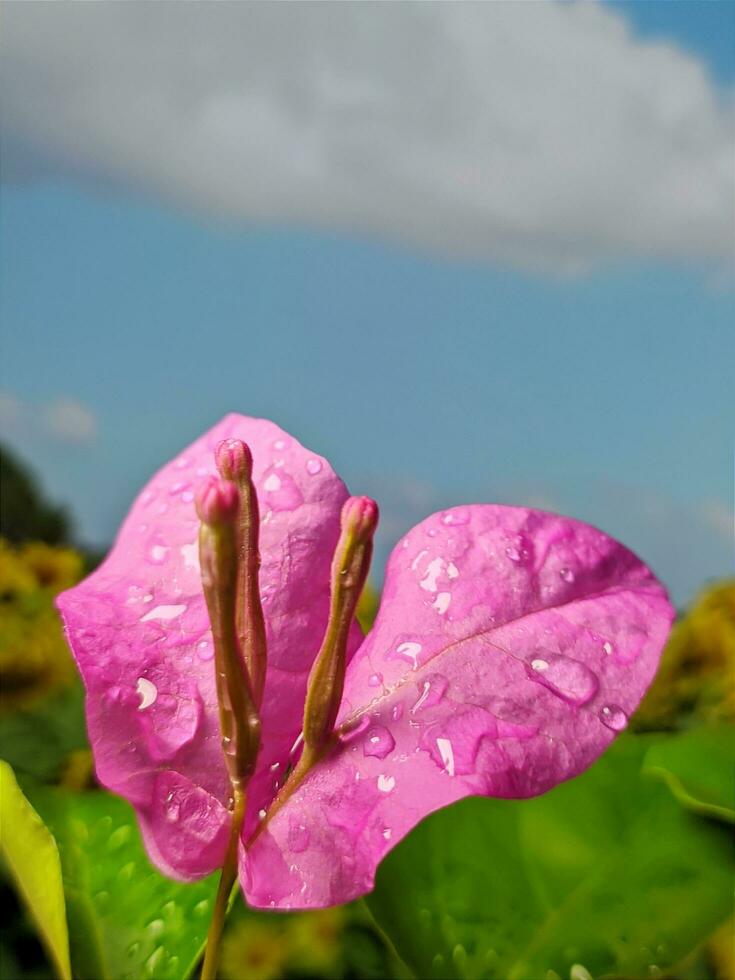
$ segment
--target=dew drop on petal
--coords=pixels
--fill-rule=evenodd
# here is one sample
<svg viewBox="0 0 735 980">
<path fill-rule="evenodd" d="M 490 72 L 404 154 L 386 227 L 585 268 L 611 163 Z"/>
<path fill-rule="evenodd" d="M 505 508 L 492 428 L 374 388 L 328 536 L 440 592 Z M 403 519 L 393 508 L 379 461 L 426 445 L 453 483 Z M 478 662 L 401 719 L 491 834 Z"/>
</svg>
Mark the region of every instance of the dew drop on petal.
<svg viewBox="0 0 735 980">
<path fill-rule="evenodd" d="M 368 685 L 371 687 L 378 687 L 382 685 L 383 679 L 383 675 L 379 673 L 373 673 L 368 679 Z"/>
<path fill-rule="evenodd" d="M 209 661 L 213 659 L 214 651 L 210 641 L 205 639 L 198 642 L 197 645 L 197 653 L 200 660 L 205 661 Z"/>
<path fill-rule="evenodd" d="M 442 674 L 430 674 L 422 683 L 418 685 L 419 690 L 419 694 L 418 698 L 411 709 L 412 714 L 426 708 L 433 707 L 441 701 L 448 687 L 448 681 Z"/>
<path fill-rule="evenodd" d="M 165 817 L 168 822 L 173 823 L 177 822 L 180 816 L 181 802 L 178 793 L 170 792 L 165 799 L 164 806 Z"/>
<path fill-rule="evenodd" d="M 136 683 L 136 690 L 140 698 L 140 703 L 137 709 L 141 711 L 151 706 L 156 702 L 158 695 L 158 691 L 156 685 L 144 677 L 139 677 Z"/>
<path fill-rule="evenodd" d="M 627 727 L 628 721 L 628 717 L 625 711 L 617 705 L 604 705 L 600 711 L 599 716 L 602 724 L 614 731 L 618 732 L 623 730 Z"/>
<path fill-rule="evenodd" d="M 390 840 L 392 835 L 392 829 L 387 827 L 383 830 L 382 835 L 385 840 Z"/>
<path fill-rule="evenodd" d="M 449 607 L 451 600 L 451 593 L 447 592 L 439 592 L 437 595 L 432 605 L 432 608 L 436 609 L 439 615 L 444 615 Z"/>
<path fill-rule="evenodd" d="M 389 793 L 395 788 L 395 778 L 392 776 L 388 776 L 384 774 L 380 774 L 378 777 L 377 784 L 379 790 L 384 793 Z"/>
<path fill-rule="evenodd" d="M 322 468 L 322 462 L 317 459 L 309 459 L 306 464 L 307 472 L 311 475 L 316 475 L 321 472 Z"/>
<path fill-rule="evenodd" d="M 422 649 L 422 645 L 420 643 L 412 642 L 403 642 L 398 645 L 396 649 L 397 656 L 410 661 L 415 670 L 417 666 L 417 659 Z"/>
<path fill-rule="evenodd" d="M 530 676 L 541 683 L 556 695 L 569 702 L 580 706 L 589 702 L 596 695 L 599 685 L 599 679 L 588 667 L 576 660 L 562 655 L 549 655 L 544 659 L 535 657 L 530 663 Z"/>
<path fill-rule="evenodd" d="M 603 644 L 603 650 L 606 655 L 611 655 L 614 650 L 614 645 L 609 641 L 605 641 Z"/>
<path fill-rule="evenodd" d="M 575 573 L 569 568 L 565 567 L 559 570 L 559 575 L 562 580 L 568 583 L 573 583 L 575 580 Z"/>
<path fill-rule="evenodd" d="M 398 702 L 400 703 L 395 704 L 391 710 L 391 717 L 393 721 L 399 721 L 403 714 L 404 706 L 402 702 Z"/>
<path fill-rule="evenodd" d="M 460 509 L 445 513 L 442 518 L 442 524 L 447 525 L 456 526 L 468 524 L 470 519 L 468 512 Z"/>
<path fill-rule="evenodd" d="M 385 728 L 381 726 L 373 726 L 367 733 L 363 745 L 363 755 L 370 757 L 375 757 L 383 760 L 395 748 L 395 740 L 389 731 Z"/>
<path fill-rule="evenodd" d="M 305 851 L 309 847 L 310 839 L 310 835 L 308 830 L 297 815 L 290 818 L 287 841 L 288 846 L 293 852 L 300 853 Z"/>
<path fill-rule="evenodd" d="M 154 564 L 162 564 L 165 562 L 169 549 L 165 546 L 157 544 L 151 547 L 148 553 L 148 560 Z"/>
<path fill-rule="evenodd" d="M 453 749 L 451 741 L 446 738 L 439 737 L 436 740 L 437 747 L 444 767 L 449 776 L 455 776 L 455 766 Z"/>
</svg>

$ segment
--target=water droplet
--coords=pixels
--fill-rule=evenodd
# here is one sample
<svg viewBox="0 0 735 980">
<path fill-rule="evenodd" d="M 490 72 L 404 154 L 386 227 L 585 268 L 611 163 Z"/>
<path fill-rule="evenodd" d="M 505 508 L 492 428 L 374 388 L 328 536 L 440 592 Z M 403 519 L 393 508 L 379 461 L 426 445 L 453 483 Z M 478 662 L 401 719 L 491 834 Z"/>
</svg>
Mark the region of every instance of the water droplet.
<svg viewBox="0 0 735 980">
<path fill-rule="evenodd" d="M 404 706 L 402 702 L 398 702 L 400 703 L 395 704 L 391 710 L 391 717 L 393 721 L 398 721 L 403 716 Z"/>
<path fill-rule="evenodd" d="M 158 947 L 146 961 L 145 966 L 148 976 L 152 977 L 156 976 L 166 956 L 165 951 L 163 947 Z"/>
<path fill-rule="evenodd" d="M 180 498 L 182 502 L 186 503 L 190 503 L 194 501 L 194 492 L 187 490 L 182 493 Z"/>
<path fill-rule="evenodd" d="M 442 674 L 430 674 L 418 687 L 420 692 L 417 700 L 411 709 L 412 715 L 423 708 L 433 707 L 441 701 L 448 687 L 448 681 Z"/>
<path fill-rule="evenodd" d="M 285 450 L 286 446 L 286 442 L 282 439 L 278 439 L 273 442 L 273 448 L 279 451 Z"/>
<path fill-rule="evenodd" d="M 190 486 L 190 481 L 178 481 L 172 485 L 169 491 L 170 495 L 174 496 L 186 489 Z"/>
<path fill-rule="evenodd" d="M 385 828 L 382 833 L 383 838 L 386 840 L 390 840 L 391 836 L 392 836 L 392 832 L 391 828 Z"/>
<path fill-rule="evenodd" d="M 444 565 L 444 561 L 440 558 L 434 558 L 428 565 L 423 577 L 419 583 L 420 587 L 426 591 L 437 592 L 437 581 L 439 576 L 442 572 Z"/>
<path fill-rule="evenodd" d="M 368 680 L 368 685 L 371 687 L 378 687 L 382 685 L 383 679 L 383 675 L 379 673 L 371 674 Z"/>
<path fill-rule="evenodd" d="M 117 850 L 127 842 L 131 834 L 131 827 L 123 825 L 115 830 L 110 836 L 107 842 L 107 849 L 111 851 Z"/>
<path fill-rule="evenodd" d="M 450 579 L 456 579 L 459 575 L 459 571 L 457 567 L 451 560 L 447 565 L 447 574 Z"/>
<path fill-rule="evenodd" d="M 320 460 L 316 459 L 309 459 L 306 464 L 307 472 L 311 475 L 316 475 L 321 472 L 323 464 Z"/>
<path fill-rule="evenodd" d="M 160 936 L 165 930 L 165 925 L 164 920 L 160 918 L 156 918 L 149 923 L 146 929 L 147 934 L 154 939 Z"/>
<path fill-rule="evenodd" d="M 525 564 L 530 559 L 530 552 L 527 541 L 523 535 L 519 534 L 511 544 L 505 549 L 505 553 L 509 560 L 518 564 Z"/>
<path fill-rule="evenodd" d="M 274 466 L 265 475 L 263 487 L 267 495 L 267 505 L 274 511 L 287 511 L 296 509 L 304 501 L 301 492 L 292 477 L 281 468 L 277 470 Z"/>
<path fill-rule="evenodd" d="M 548 655 L 546 659 L 534 658 L 530 663 L 530 676 L 541 683 L 556 695 L 572 703 L 580 706 L 589 702 L 597 692 L 599 684 L 598 678 L 590 669 L 580 662 L 562 655 Z"/>
<path fill-rule="evenodd" d="M 157 620 L 168 621 L 176 618 L 182 614 L 187 608 L 186 604 L 181 604 L 177 605 L 165 605 L 157 606 L 146 613 L 140 620 L 140 622 L 145 622 L 153 620 Z"/>
<path fill-rule="evenodd" d="M 593 980 L 592 976 L 584 966 L 580 964 L 573 964 L 570 970 L 570 980 Z"/>
<path fill-rule="evenodd" d="M 575 580 L 575 575 L 573 571 L 569 568 L 565 567 L 565 568 L 560 569 L 559 574 L 563 581 L 569 583 L 573 583 Z"/>
<path fill-rule="evenodd" d="M 378 776 L 377 785 L 379 790 L 384 793 L 389 793 L 395 788 L 395 777 L 381 774 Z"/>
<path fill-rule="evenodd" d="M 460 509 L 455 509 L 455 510 L 447 512 L 442 516 L 442 523 L 445 525 L 449 525 L 456 526 L 468 524 L 470 519 L 468 512 Z"/>
<path fill-rule="evenodd" d="M 172 823 L 176 823 L 180 817 L 181 802 L 178 795 L 172 791 L 166 797 L 164 805 L 164 811 L 167 822 Z"/>
<path fill-rule="evenodd" d="M 609 641 L 605 641 L 603 644 L 603 650 L 606 655 L 611 655 L 614 650 L 614 645 Z"/>
<path fill-rule="evenodd" d="M 150 707 L 156 702 L 158 695 L 158 690 L 155 684 L 143 677 L 139 677 L 136 683 L 136 691 L 140 697 L 140 702 L 137 709 L 141 711 Z"/>
<path fill-rule="evenodd" d="M 165 562 L 169 549 L 165 546 L 156 544 L 151 547 L 148 553 L 148 558 L 151 563 L 156 564 L 162 564 Z"/>
<path fill-rule="evenodd" d="M 310 841 L 310 835 L 308 830 L 298 817 L 291 817 L 289 824 L 288 835 L 287 840 L 289 848 L 296 853 L 302 853 L 309 847 Z"/>
<path fill-rule="evenodd" d="M 135 862 L 128 862 L 119 869 L 117 878 L 123 882 L 129 882 L 133 877 L 136 870 Z"/>
<path fill-rule="evenodd" d="M 432 608 L 436 609 L 439 615 L 444 615 L 449 607 L 451 600 L 451 594 L 447 591 L 438 593 L 434 602 Z"/>
<path fill-rule="evenodd" d="M 614 731 L 619 732 L 626 728 L 628 723 L 628 717 L 625 711 L 617 705 L 606 705 L 601 708 L 599 715 L 600 719 L 605 726 Z"/>
<path fill-rule="evenodd" d="M 437 747 L 445 769 L 449 776 L 455 776 L 455 766 L 453 748 L 449 739 L 439 737 L 436 740 Z"/>
<path fill-rule="evenodd" d="M 379 759 L 383 759 L 392 752 L 395 746 L 395 740 L 389 731 L 385 728 L 381 726 L 373 726 L 368 732 L 363 743 L 363 755 L 370 757 L 375 757 Z"/>
<path fill-rule="evenodd" d="M 185 457 L 181 456 L 175 463 L 175 468 L 180 470 L 186 468 L 189 464 L 189 460 Z"/>
<path fill-rule="evenodd" d="M 401 642 L 396 649 L 396 653 L 398 656 L 411 662 L 414 669 L 417 667 L 417 659 L 422 649 L 422 645 L 420 643 L 412 642 Z"/>
<path fill-rule="evenodd" d="M 205 639 L 198 642 L 197 647 L 197 653 L 200 660 L 205 661 L 210 661 L 214 655 L 214 651 L 209 641 Z"/>
<path fill-rule="evenodd" d="M 267 814 L 267 812 L 265 808 L 261 808 L 258 812 L 258 817 L 260 821 L 264 820 Z"/>
</svg>

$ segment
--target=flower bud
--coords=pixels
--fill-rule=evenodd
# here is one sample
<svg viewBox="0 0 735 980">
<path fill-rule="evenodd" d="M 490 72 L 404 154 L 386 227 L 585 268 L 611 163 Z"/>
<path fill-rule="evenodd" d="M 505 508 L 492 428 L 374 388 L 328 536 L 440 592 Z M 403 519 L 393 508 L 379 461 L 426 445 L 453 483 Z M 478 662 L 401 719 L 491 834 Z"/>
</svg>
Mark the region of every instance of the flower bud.
<svg viewBox="0 0 735 980">
<path fill-rule="evenodd" d="M 239 483 L 244 480 L 249 480 L 252 473 L 252 454 L 250 448 L 241 440 L 233 438 L 222 440 L 217 446 L 215 452 L 215 463 L 220 474 L 224 479 Z"/>
<path fill-rule="evenodd" d="M 342 530 L 347 531 L 359 537 L 372 536 L 377 525 L 379 513 L 377 503 L 371 498 L 364 496 L 360 497 L 350 497 L 343 506 L 340 521 Z"/>
<path fill-rule="evenodd" d="M 229 523 L 236 518 L 239 507 L 239 493 L 235 484 L 227 480 L 210 477 L 198 488 L 195 501 L 196 510 L 200 520 L 204 523 L 211 526 Z"/>
</svg>

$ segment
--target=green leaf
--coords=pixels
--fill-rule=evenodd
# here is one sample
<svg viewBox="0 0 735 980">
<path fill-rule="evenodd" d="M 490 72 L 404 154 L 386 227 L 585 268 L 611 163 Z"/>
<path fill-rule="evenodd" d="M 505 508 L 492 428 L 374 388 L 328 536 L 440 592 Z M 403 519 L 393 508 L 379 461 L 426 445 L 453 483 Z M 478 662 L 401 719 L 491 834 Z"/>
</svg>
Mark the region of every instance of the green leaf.
<svg viewBox="0 0 735 980">
<path fill-rule="evenodd" d="M 366 901 L 405 963 L 420 977 L 534 980 L 548 976 L 569 977 L 574 965 L 584 967 L 593 977 L 654 975 L 675 965 L 694 949 L 730 913 L 733 861 L 726 829 L 681 809 L 665 786 L 640 771 L 651 738 L 622 737 L 591 770 L 540 798 L 523 801 L 468 799 L 428 818 L 386 858 L 379 870 L 376 889 Z"/>
<path fill-rule="evenodd" d="M 216 875 L 195 884 L 182 884 L 163 877 L 151 865 L 143 849 L 132 808 L 121 799 L 101 791 L 78 793 L 40 786 L 28 793 L 58 841 L 64 880 L 74 977 L 78 980 L 115 980 L 147 978 L 154 980 L 182 980 L 192 973 L 204 945 L 216 884 Z"/>
<path fill-rule="evenodd" d="M 44 782 L 57 780 L 65 758 L 73 751 L 88 747 L 84 715 L 84 694 L 81 682 L 77 679 L 68 687 L 31 708 L 0 715 L 0 743 L 3 747 L 4 758 L 11 764 L 16 773 L 31 775 Z"/>
<path fill-rule="evenodd" d="M 644 759 L 644 772 L 663 780 L 680 803 L 695 812 L 730 822 L 735 822 L 735 731 L 732 726 L 721 725 L 691 729 L 652 746 Z"/>
<path fill-rule="evenodd" d="M 2 829 L 0 852 L 35 923 L 57 974 L 63 980 L 71 977 L 68 937 L 59 853 L 54 839 L 19 787 L 12 769 L 6 762 L 0 760 L 0 822 Z"/>
</svg>

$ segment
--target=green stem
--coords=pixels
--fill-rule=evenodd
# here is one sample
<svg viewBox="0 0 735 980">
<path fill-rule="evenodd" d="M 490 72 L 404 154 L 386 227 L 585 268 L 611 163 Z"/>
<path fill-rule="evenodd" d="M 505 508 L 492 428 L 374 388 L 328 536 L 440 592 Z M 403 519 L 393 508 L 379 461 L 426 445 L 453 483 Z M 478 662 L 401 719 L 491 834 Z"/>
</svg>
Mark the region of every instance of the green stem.
<svg viewBox="0 0 735 980">
<path fill-rule="evenodd" d="M 201 974 L 201 980 L 215 980 L 219 959 L 221 939 L 232 889 L 237 879 L 239 842 L 245 811 L 246 796 L 242 790 L 236 790 L 233 808 L 229 842 L 222 869 L 207 939 L 204 959 Z"/>
</svg>

